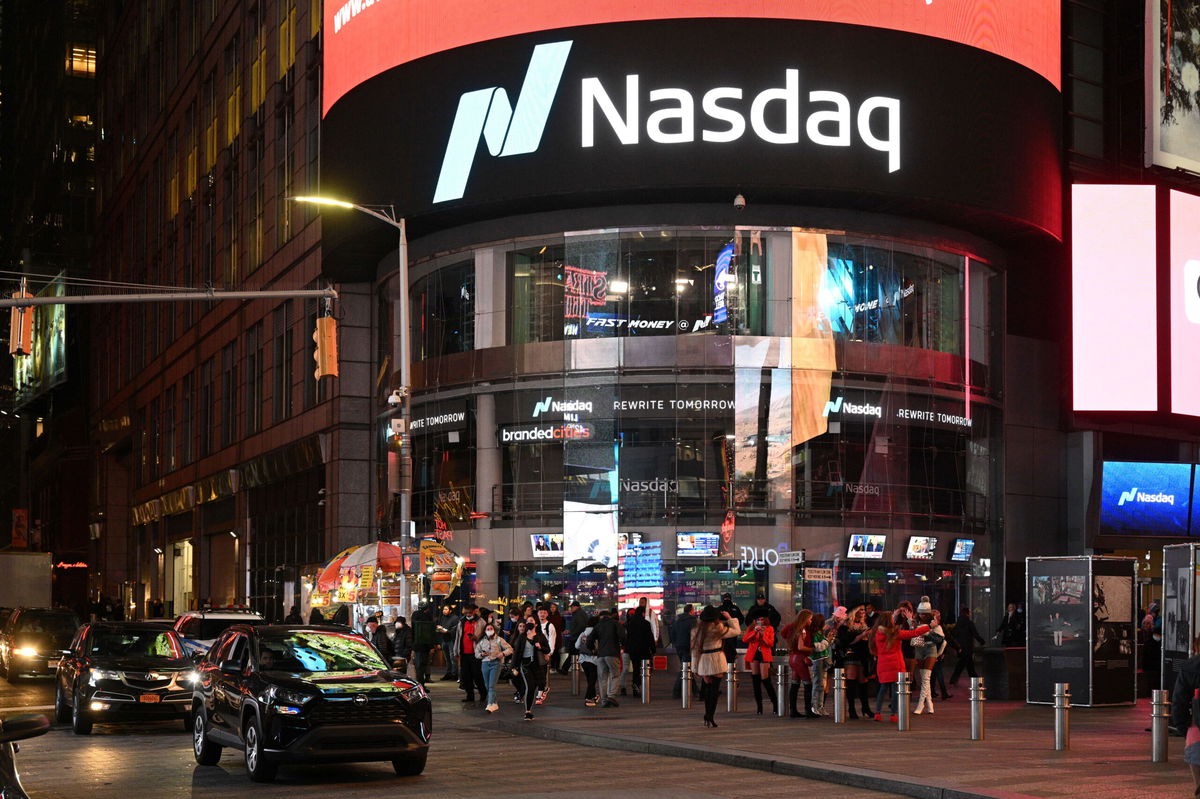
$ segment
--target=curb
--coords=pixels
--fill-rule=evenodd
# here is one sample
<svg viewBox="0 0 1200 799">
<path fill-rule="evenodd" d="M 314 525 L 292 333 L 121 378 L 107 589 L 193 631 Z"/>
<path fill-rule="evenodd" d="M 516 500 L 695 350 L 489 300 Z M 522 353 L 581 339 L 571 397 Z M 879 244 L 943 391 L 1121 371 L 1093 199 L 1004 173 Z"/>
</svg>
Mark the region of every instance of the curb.
<svg viewBox="0 0 1200 799">
<path fill-rule="evenodd" d="M 945 783 L 923 783 L 901 775 L 804 759 L 763 756 L 741 750 L 686 744 L 661 740 L 561 728 L 543 723 L 535 724 L 498 720 L 480 726 L 513 734 L 579 745 L 662 756 L 691 759 L 751 770 L 757 770 L 859 788 L 876 790 L 919 799 L 1035 799 L 1027 794 L 1004 792 L 985 792 Z"/>
</svg>

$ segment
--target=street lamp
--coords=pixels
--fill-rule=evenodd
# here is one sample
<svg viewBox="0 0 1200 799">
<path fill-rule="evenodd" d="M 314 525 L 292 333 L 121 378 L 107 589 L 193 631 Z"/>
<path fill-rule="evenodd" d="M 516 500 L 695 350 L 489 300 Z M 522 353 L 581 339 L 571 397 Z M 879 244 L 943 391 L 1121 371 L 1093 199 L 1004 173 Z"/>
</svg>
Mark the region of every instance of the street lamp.
<svg viewBox="0 0 1200 799">
<path fill-rule="evenodd" d="M 411 519 L 412 464 L 410 432 L 411 410 L 411 337 L 406 222 L 404 218 L 397 218 L 393 206 L 366 206 L 337 199 L 315 196 L 297 196 L 288 198 L 296 202 L 358 211 L 393 227 L 398 231 L 399 289 L 399 357 L 401 384 L 392 397 L 399 396 L 399 413 L 403 428 L 400 451 L 400 523 L 402 540 L 410 534 Z M 410 603 L 407 576 L 401 569 L 401 614 L 408 617 Z M 371 478 L 371 486 L 377 482 L 374 473 Z M 377 440 L 371 452 L 376 452 Z"/>
</svg>

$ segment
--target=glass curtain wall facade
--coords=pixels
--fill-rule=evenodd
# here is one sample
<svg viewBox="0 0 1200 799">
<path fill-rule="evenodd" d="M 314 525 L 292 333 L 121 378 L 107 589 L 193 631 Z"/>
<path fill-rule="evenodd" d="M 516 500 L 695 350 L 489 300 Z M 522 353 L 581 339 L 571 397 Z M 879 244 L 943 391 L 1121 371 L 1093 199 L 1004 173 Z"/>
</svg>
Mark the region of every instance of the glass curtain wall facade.
<svg viewBox="0 0 1200 799">
<path fill-rule="evenodd" d="M 809 565 L 840 563 L 853 533 L 886 534 L 885 563 L 905 562 L 909 535 L 935 537 L 933 561 L 948 564 L 956 537 L 976 539 L 975 567 L 998 526 L 1002 291 L 1002 273 L 967 248 L 851 232 L 793 228 L 655 228 L 569 233 L 482 245 L 413 264 L 412 315 L 416 390 L 413 417 L 441 421 L 414 430 L 414 514 L 418 532 L 468 544 L 484 590 L 509 596 L 573 595 L 616 604 L 615 575 L 534 558 L 530 534 L 602 535 L 619 530 L 661 543 L 665 592 L 706 602 L 744 583 L 776 584 L 774 596 L 793 590 L 791 575 L 767 560 L 746 566 L 743 551 L 805 549 Z M 886 594 L 890 570 L 834 588 L 849 570 L 815 592 Z M 685 553 L 675 536 L 682 533 L 719 533 L 719 554 Z M 482 530 L 469 514 L 481 508 L 488 515 Z M 478 298 L 476 285 L 494 287 Z"/>
</svg>

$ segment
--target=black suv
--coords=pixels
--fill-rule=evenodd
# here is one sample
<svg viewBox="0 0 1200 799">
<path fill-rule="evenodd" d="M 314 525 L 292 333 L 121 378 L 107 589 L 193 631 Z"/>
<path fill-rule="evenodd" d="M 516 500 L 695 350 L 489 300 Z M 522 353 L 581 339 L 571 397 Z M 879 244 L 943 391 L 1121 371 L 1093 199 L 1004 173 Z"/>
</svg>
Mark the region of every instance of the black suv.
<svg viewBox="0 0 1200 799">
<path fill-rule="evenodd" d="M 75 734 L 89 734 L 95 722 L 106 723 L 127 720 L 183 719 L 185 728 L 190 730 L 193 664 L 185 655 L 182 643 L 175 632 L 156 623 L 120 622 L 98 622 L 86 625 L 79 631 L 59 663 L 55 690 L 55 717 L 58 722 L 70 721 Z"/>
<path fill-rule="evenodd" d="M 11 681 L 23 675 L 49 675 L 54 673 L 63 654 L 68 648 L 79 626 L 78 618 L 71 611 L 42 608 L 19 608 L 11 613 L 0 633 L 0 672 Z"/>
<path fill-rule="evenodd" d="M 243 750 L 248 774 L 253 781 L 271 781 L 280 763 L 391 761 L 398 775 L 419 775 L 425 767 L 432 724 L 432 704 L 422 685 L 392 670 L 368 640 L 344 627 L 315 625 L 236 625 L 225 630 L 197 667 L 192 709 L 194 755 L 200 765 L 216 765 L 225 746 Z"/>
</svg>

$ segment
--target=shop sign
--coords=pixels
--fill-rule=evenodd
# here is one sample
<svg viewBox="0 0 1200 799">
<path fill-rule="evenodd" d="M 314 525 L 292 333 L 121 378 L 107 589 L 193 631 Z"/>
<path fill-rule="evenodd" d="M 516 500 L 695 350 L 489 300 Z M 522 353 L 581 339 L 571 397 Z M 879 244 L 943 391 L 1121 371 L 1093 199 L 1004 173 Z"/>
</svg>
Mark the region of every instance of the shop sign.
<svg viewBox="0 0 1200 799">
<path fill-rule="evenodd" d="M 358 588 L 359 592 L 369 593 L 373 590 L 375 579 L 375 566 L 371 565 L 365 565 L 360 568 Z"/>
<path fill-rule="evenodd" d="M 413 433 L 430 433 L 445 430 L 466 428 L 467 412 L 465 400 L 452 403 L 441 403 L 416 409 L 410 423 L 410 428 Z"/>
<path fill-rule="evenodd" d="M 19 508 L 12 511 L 11 546 L 14 548 L 24 549 L 28 547 L 28 509 Z"/>
<path fill-rule="evenodd" d="M 64 569 L 88 568 L 88 564 L 84 562 L 77 562 L 69 563 L 60 561 L 54 565 L 55 568 Z"/>
<path fill-rule="evenodd" d="M 358 593 L 356 589 L 343 585 L 338 588 L 336 594 L 336 602 L 341 603 L 353 603 L 357 602 Z"/>
<path fill-rule="evenodd" d="M 779 565 L 803 565 L 805 561 L 805 550 L 785 550 L 778 553 L 778 561 Z"/>
<path fill-rule="evenodd" d="M 591 440 L 594 436 L 594 429 L 591 424 L 579 422 L 565 422 L 560 424 L 527 425 L 505 426 L 499 429 L 500 442 L 505 444 L 512 443 L 532 443 L 559 442 L 573 440 Z"/>
<path fill-rule="evenodd" d="M 804 569 L 804 580 L 807 582 L 832 582 L 833 578 L 833 572 L 832 568 L 809 567 Z"/>
<path fill-rule="evenodd" d="M 787 543 L 781 543 L 775 548 L 763 548 L 743 546 L 739 548 L 739 559 L 736 566 L 737 571 L 764 570 L 768 567 L 792 563 L 803 564 L 804 550 L 789 551 Z M 787 560 L 783 560 L 786 555 Z"/>
</svg>

